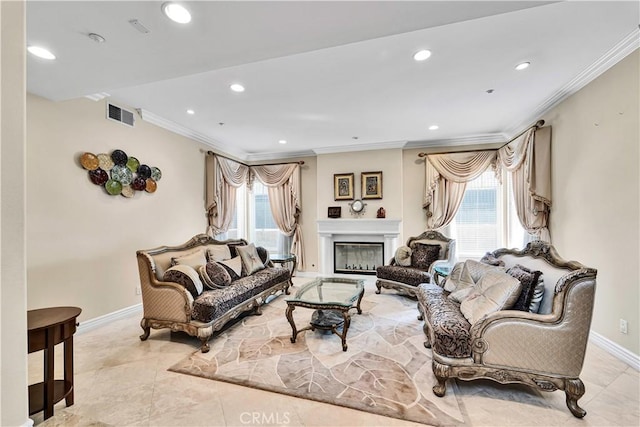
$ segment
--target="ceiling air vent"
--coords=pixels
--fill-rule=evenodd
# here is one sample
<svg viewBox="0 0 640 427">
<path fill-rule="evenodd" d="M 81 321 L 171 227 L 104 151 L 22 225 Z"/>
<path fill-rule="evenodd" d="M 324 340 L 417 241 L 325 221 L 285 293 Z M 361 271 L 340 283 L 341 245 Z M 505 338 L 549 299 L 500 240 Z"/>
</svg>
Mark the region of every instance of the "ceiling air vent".
<svg viewBox="0 0 640 427">
<path fill-rule="evenodd" d="M 123 109 L 113 104 L 107 103 L 107 117 L 112 120 L 131 126 L 134 126 L 134 117 L 133 112 Z"/>
</svg>

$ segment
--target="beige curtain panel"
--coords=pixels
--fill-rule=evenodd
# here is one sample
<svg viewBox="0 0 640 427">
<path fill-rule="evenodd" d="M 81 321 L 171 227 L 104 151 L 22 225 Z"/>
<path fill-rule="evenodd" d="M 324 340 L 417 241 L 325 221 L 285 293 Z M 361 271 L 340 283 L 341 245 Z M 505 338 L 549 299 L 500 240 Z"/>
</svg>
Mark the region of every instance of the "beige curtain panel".
<svg viewBox="0 0 640 427">
<path fill-rule="evenodd" d="M 550 175 L 551 127 L 533 128 L 498 150 L 427 155 L 425 162 L 425 191 L 423 203 L 427 218 L 427 229 L 431 230 L 444 227 L 452 221 L 462 201 L 467 182 L 478 177 L 490 166 L 495 169 L 497 178 L 501 179 L 501 169 L 505 168 L 509 172 L 512 181 L 513 195 L 518 217 L 524 229 L 541 240 L 550 242 L 548 223 L 551 201 L 551 179 Z"/>
<path fill-rule="evenodd" d="M 551 242 L 550 235 L 548 228 L 548 221 L 551 204 L 551 179 L 550 172 L 551 130 L 550 126 L 538 129 L 532 128 L 523 135 L 498 150 L 498 167 L 503 167 L 510 173 L 512 181 L 512 192 L 518 217 L 524 229 L 541 241 Z"/>
<path fill-rule="evenodd" d="M 301 184 L 300 179 L 300 164 L 294 164 L 251 166 L 251 174 L 261 181 L 268 189 L 269 198 L 272 214 L 277 225 L 281 232 L 288 236 L 292 236 L 291 252 L 296 256 L 300 270 L 304 270 L 305 266 L 304 253 L 304 246 L 301 228 L 299 222 L 301 210 L 300 195 Z"/>
<path fill-rule="evenodd" d="M 249 175 L 249 167 L 238 162 L 215 155 L 207 155 L 205 161 L 206 182 L 205 207 L 207 214 L 209 227 L 207 232 L 213 236 L 227 231 L 232 220 L 236 202 L 236 189 L 247 182 Z"/>
<path fill-rule="evenodd" d="M 466 187 L 466 183 L 478 177 L 490 166 L 495 166 L 496 154 L 495 149 L 486 151 L 427 155 L 425 163 L 425 186 L 426 190 L 423 205 L 426 212 L 428 230 L 436 230 L 449 224 L 453 219 L 459 208 L 463 198 Z"/>
</svg>

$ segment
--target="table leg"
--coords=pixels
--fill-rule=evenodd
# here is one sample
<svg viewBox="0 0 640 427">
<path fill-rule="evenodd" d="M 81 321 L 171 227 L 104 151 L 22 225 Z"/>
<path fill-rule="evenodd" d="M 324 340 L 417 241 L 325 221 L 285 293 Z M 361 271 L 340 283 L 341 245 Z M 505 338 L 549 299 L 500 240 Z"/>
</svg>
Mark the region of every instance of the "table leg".
<svg viewBox="0 0 640 427">
<path fill-rule="evenodd" d="M 64 341 L 64 374 L 65 388 L 69 383 L 70 390 L 65 399 L 66 407 L 70 406 L 74 404 L 74 380 L 73 375 L 74 371 L 73 360 L 73 335 L 71 337 Z"/>
<path fill-rule="evenodd" d="M 288 305 L 286 312 L 286 317 L 292 328 L 292 333 L 291 342 L 294 343 L 296 342 L 297 330 L 296 326 L 293 319 L 292 313 L 296 306 L 292 305 Z"/>
<path fill-rule="evenodd" d="M 343 351 L 347 351 L 347 345 L 346 340 L 348 329 L 350 325 L 350 316 L 348 310 L 344 310 L 342 314 L 344 320 L 343 327 L 343 331 L 341 336 L 342 340 L 342 347 Z"/>
<path fill-rule="evenodd" d="M 358 314 L 362 314 L 361 306 L 361 302 L 363 298 L 364 294 L 364 289 L 362 289 L 358 298 L 357 304 L 356 306 Z"/>
<path fill-rule="evenodd" d="M 47 331 L 46 337 L 47 343 L 47 347 L 44 351 L 44 419 L 47 419 L 53 416 L 54 384 L 54 358 L 55 354 L 54 349 L 53 339 L 51 331 Z"/>
</svg>

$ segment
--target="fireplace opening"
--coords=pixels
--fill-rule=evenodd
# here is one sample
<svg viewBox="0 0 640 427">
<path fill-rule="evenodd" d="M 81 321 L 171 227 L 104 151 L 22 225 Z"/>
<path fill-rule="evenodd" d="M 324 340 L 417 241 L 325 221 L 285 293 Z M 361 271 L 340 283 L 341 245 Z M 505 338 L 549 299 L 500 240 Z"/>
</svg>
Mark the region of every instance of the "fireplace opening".
<svg viewBox="0 0 640 427">
<path fill-rule="evenodd" d="M 375 275 L 377 267 L 384 264 L 384 242 L 334 242 L 334 273 L 359 274 L 366 274 Z"/>
</svg>

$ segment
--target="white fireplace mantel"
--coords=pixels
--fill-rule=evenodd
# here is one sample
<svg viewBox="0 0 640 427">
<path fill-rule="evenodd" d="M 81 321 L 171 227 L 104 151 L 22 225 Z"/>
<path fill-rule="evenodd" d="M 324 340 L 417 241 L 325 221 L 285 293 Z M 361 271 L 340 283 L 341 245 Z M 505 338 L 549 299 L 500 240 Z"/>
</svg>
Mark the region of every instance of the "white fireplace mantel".
<svg viewBox="0 0 640 427">
<path fill-rule="evenodd" d="M 401 219 L 369 219 L 359 218 L 357 219 L 336 219 L 318 220 L 317 223 L 319 238 L 320 250 L 319 270 L 322 275 L 329 275 L 333 274 L 334 269 L 333 242 L 338 241 L 369 242 L 384 242 L 384 259 L 386 263 L 393 255 L 398 246 L 398 240 L 401 233 Z"/>
</svg>

